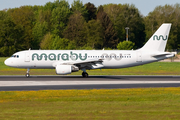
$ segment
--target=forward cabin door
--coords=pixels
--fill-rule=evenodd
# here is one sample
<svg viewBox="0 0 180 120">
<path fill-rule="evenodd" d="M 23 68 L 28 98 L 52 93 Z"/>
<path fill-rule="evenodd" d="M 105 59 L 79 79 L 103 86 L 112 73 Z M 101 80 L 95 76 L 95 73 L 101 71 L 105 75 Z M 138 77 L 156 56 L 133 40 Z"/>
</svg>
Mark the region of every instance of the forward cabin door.
<svg viewBox="0 0 180 120">
<path fill-rule="evenodd" d="M 136 62 L 142 62 L 142 53 L 141 52 L 137 52 L 137 58 Z"/>
<path fill-rule="evenodd" d="M 26 52 L 25 55 L 25 62 L 30 62 L 30 52 Z"/>
</svg>

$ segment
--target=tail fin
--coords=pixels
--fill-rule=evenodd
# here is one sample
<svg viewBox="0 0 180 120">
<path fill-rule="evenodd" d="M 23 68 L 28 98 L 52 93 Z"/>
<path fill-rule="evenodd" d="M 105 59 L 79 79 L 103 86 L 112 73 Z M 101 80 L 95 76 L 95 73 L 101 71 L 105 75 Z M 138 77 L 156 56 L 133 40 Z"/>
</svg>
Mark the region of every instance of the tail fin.
<svg viewBox="0 0 180 120">
<path fill-rule="evenodd" d="M 149 50 L 163 52 L 165 51 L 165 49 L 169 35 L 170 29 L 171 27 L 171 23 L 165 23 L 163 24 L 159 27 L 159 28 L 147 42 L 140 50 Z"/>
</svg>

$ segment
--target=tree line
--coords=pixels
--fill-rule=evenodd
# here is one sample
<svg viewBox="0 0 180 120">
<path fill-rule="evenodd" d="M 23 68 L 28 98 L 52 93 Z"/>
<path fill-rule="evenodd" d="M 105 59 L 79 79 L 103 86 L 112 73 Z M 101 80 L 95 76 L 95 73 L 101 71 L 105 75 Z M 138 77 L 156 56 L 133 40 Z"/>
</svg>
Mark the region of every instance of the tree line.
<svg viewBox="0 0 180 120">
<path fill-rule="evenodd" d="M 47 3 L 43 6 L 22 6 L 18 8 L 7 9 L 0 11 L 0 56 L 9 56 L 18 51 L 30 49 L 52 49 L 56 50 L 81 49 L 125 49 L 136 49 L 142 47 L 144 44 L 150 37 L 158 28 L 162 23 L 172 23 L 172 28 L 167 45 L 167 49 L 180 49 L 180 4 L 160 6 L 157 6 L 154 10 L 144 17 L 134 5 L 124 4 L 113 4 L 101 5 L 97 8 L 93 3 L 88 3 L 84 4 L 79 0 L 75 0 L 71 5 L 65 0 L 55 0 L 57 1 Z M 129 27 L 129 41 L 125 43 L 126 35 L 125 27 Z"/>
</svg>

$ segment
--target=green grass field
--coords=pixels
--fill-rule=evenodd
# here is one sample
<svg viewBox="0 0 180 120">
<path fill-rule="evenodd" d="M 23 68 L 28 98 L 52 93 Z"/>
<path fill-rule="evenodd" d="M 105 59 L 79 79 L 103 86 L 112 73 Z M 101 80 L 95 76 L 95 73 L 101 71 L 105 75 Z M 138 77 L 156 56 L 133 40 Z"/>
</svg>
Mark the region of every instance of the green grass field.
<svg viewBox="0 0 180 120">
<path fill-rule="evenodd" d="M 0 92 L 0 119 L 5 120 L 11 120 L 9 119 L 18 120 L 32 120 L 36 119 L 41 120 L 62 120 L 66 119 L 71 120 L 85 120 L 83 119 L 90 120 L 147 120 L 180 120 L 180 88 L 148 88 L 144 89 L 138 88 L 136 89 L 121 89 L 99 90 L 60 90 L 38 91 L 24 91 L 4 92 Z"/>
<path fill-rule="evenodd" d="M 90 74 L 88 75 L 180 75 L 180 62 L 154 62 L 156 63 L 152 63 L 140 66 L 128 68 L 118 69 L 110 69 L 94 70 L 86 71 Z M 26 73 L 26 69 L 24 69 L 12 68 L 4 65 L 4 60 L 7 58 L 0 58 L 0 75 L 25 75 Z M 30 74 L 33 75 L 56 75 L 55 70 L 47 69 L 32 69 L 31 71 L 30 69 Z M 70 75 L 81 75 L 82 71 L 80 71 L 78 72 L 73 73 Z"/>
<path fill-rule="evenodd" d="M 0 120 L 11 120 L 9 119 L 18 120 L 32 120 L 36 119 L 41 120 L 83 120 L 81 119 L 92 120 L 92 119 L 99 120 L 145 120 L 143 119 L 154 120 L 156 119 L 161 120 L 180 120 L 180 88 L 137 88 L 135 89 L 107 89 L 95 90 L 97 89 L 89 90 L 57 90 L 35 91 L 0 91 Z M 157 62 L 149 64 L 130 68 L 118 69 L 94 70 L 88 71 L 89 75 L 180 75 L 180 63 L 172 62 L 174 63 L 166 62 Z M 21 69 L 11 68 L 4 65 L 4 60 L 7 58 L 0 58 L 0 75 L 23 75 L 26 73 L 26 69 Z M 31 75 L 55 75 L 55 70 L 31 70 Z M 81 75 L 81 70 L 80 72 L 74 73 L 71 75 Z"/>
</svg>

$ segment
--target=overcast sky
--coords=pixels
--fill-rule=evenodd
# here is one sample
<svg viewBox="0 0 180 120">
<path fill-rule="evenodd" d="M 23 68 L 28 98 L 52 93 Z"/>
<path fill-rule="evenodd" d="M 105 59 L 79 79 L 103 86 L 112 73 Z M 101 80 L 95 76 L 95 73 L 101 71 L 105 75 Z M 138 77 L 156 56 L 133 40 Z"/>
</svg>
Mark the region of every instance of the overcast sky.
<svg viewBox="0 0 180 120">
<path fill-rule="evenodd" d="M 160 5 L 163 6 L 166 4 L 173 5 L 177 3 L 179 3 L 180 5 L 180 0 L 81 0 L 84 4 L 89 2 L 93 3 L 97 8 L 100 5 L 111 3 L 120 4 L 118 3 L 123 4 L 127 3 L 129 4 L 133 4 L 138 8 L 142 15 L 146 16 L 147 14 L 148 16 L 148 13 L 153 11 L 155 7 Z M 11 8 L 20 7 L 20 6 L 29 5 L 44 5 L 48 2 L 50 2 L 48 1 L 54 2 L 54 0 L 0 0 L 0 10 Z M 68 4 L 73 4 L 71 3 L 75 0 L 66 0 L 70 3 Z"/>
</svg>

